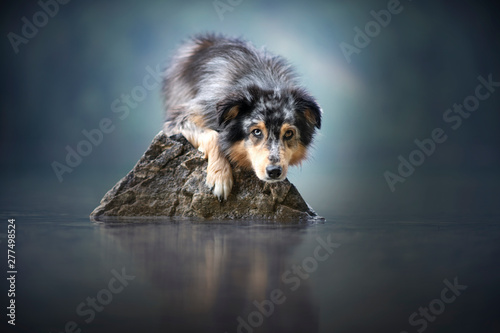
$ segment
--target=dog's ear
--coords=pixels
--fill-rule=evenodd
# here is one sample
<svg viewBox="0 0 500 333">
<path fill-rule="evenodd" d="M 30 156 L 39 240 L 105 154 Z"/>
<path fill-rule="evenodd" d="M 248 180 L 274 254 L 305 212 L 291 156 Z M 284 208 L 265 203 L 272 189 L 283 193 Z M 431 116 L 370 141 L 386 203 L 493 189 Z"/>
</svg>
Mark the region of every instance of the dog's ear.
<svg viewBox="0 0 500 333">
<path fill-rule="evenodd" d="M 304 116 L 307 122 L 313 126 L 317 127 L 319 130 L 321 127 L 322 111 L 320 107 L 313 97 L 306 93 L 301 91 L 297 93 L 296 105 L 299 113 L 300 111 Z"/>
<path fill-rule="evenodd" d="M 236 95 L 232 95 L 221 101 L 216 105 L 217 117 L 218 125 L 223 127 L 236 117 L 242 110 L 244 103 L 241 96 Z"/>
<path fill-rule="evenodd" d="M 237 116 L 240 110 L 240 106 L 238 104 L 234 105 L 228 105 L 222 108 L 218 109 L 218 125 L 220 126 L 224 126 Z"/>
</svg>

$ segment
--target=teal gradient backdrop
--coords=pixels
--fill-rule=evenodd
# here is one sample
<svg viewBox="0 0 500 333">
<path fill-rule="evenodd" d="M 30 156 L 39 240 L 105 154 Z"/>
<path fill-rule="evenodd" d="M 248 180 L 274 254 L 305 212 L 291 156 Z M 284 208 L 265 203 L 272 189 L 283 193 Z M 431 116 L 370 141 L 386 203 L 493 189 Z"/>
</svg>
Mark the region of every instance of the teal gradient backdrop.
<svg viewBox="0 0 500 333">
<path fill-rule="evenodd" d="M 454 130 L 442 119 L 445 111 L 474 93 L 480 76 L 500 81 L 498 25 L 494 3 L 485 1 L 400 1 L 397 13 L 378 28 L 369 24 L 395 1 L 217 1 L 164 1 L 74 1 L 59 5 L 50 18 L 20 44 L 12 43 L 13 34 L 23 38 L 23 24 L 44 18 L 36 14 L 44 9 L 35 0 L 2 5 L 1 82 L 2 86 L 0 138 L 2 181 L 6 190 L 1 194 L 4 205 L 31 194 L 35 201 L 48 202 L 64 211 L 64 200 L 82 201 L 81 213 L 90 212 L 107 190 L 133 167 L 162 125 L 162 104 L 159 85 L 155 85 L 155 69 L 163 68 L 179 43 L 192 34 L 209 31 L 243 37 L 287 58 L 301 75 L 304 84 L 318 100 L 324 110 L 324 122 L 309 161 L 291 172 L 290 177 L 310 204 L 322 215 L 348 214 L 431 213 L 499 213 L 499 152 L 500 88 L 486 99 Z M 398 174 L 399 155 L 407 159 L 417 147 L 413 141 L 429 138 L 434 128 L 443 128 L 447 141 L 436 145 L 434 152 L 392 191 L 384 175 L 386 171 Z M 51 167 L 54 161 L 65 163 L 67 145 L 74 150 L 85 137 L 82 131 L 96 129 L 105 118 L 110 119 L 113 128 L 70 173 L 64 173 L 61 183 Z M 357 46 L 361 46 L 347 58 L 341 47 L 342 43 Z M 140 99 L 125 104 L 121 98 L 134 92 Z M 356 37 L 358 28 L 364 31 L 367 26 L 372 37 Z M 128 112 L 114 112 L 113 104 L 128 107 Z"/>
</svg>

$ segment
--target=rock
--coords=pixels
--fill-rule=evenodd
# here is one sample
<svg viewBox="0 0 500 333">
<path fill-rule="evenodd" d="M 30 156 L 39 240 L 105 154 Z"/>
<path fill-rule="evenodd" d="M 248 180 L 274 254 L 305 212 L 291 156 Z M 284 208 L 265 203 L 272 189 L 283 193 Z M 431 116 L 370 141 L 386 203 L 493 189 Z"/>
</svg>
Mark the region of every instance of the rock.
<svg viewBox="0 0 500 333">
<path fill-rule="evenodd" d="M 321 219 L 303 199 L 295 187 L 287 180 L 277 183 L 267 183 L 258 179 L 253 172 L 234 169 L 234 186 L 227 200 L 220 202 L 205 184 L 207 163 L 201 152 L 197 151 L 182 135 L 168 137 L 161 131 L 154 139 L 150 146 L 133 169 L 110 190 L 105 194 L 100 204 L 91 214 L 92 220 L 103 221 L 126 217 L 198 217 L 208 219 L 267 219 L 291 221 L 316 219 Z"/>
</svg>

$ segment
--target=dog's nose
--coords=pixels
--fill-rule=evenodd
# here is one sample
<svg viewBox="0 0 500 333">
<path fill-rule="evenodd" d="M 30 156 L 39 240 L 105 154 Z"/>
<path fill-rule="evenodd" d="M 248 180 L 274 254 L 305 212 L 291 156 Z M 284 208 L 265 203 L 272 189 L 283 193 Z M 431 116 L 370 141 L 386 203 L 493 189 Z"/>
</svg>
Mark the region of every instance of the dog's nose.
<svg viewBox="0 0 500 333">
<path fill-rule="evenodd" d="M 275 166 L 271 165 L 266 168 L 266 171 L 269 177 L 273 179 L 279 178 L 281 176 L 282 172 L 282 168 L 279 166 Z"/>
</svg>

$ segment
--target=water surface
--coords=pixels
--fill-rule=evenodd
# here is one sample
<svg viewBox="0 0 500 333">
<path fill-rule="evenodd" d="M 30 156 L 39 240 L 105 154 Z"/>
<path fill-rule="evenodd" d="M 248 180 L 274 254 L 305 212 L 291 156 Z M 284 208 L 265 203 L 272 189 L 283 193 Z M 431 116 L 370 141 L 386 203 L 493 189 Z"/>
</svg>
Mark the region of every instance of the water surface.
<svg viewBox="0 0 500 333">
<path fill-rule="evenodd" d="M 20 213 L 15 217 L 17 223 L 16 254 L 17 265 L 16 328 L 18 332 L 108 332 L 421 332 L 497 332 L 500 328 L 497 307 L 500 291 L 497 284 L 500 279 L 499 259 L 500 227 L 494 217 L 356 217 L 330 217 L 325 223 L 307 224 L 275 224 L 263 221 L 241 222 L 229 221 L 225 222 L 181 220 L 169 221 L 141 220 L 134 223 L 91 223 L 87 217 L 53 216 Z M 450 284 L 458 285 L 457 290 L 442 291 Z M 1 238 L 1 247 L 6 249 L 6 238 Z M 13 216 L 2 215 L 3 220 Z"/>
</svg>

